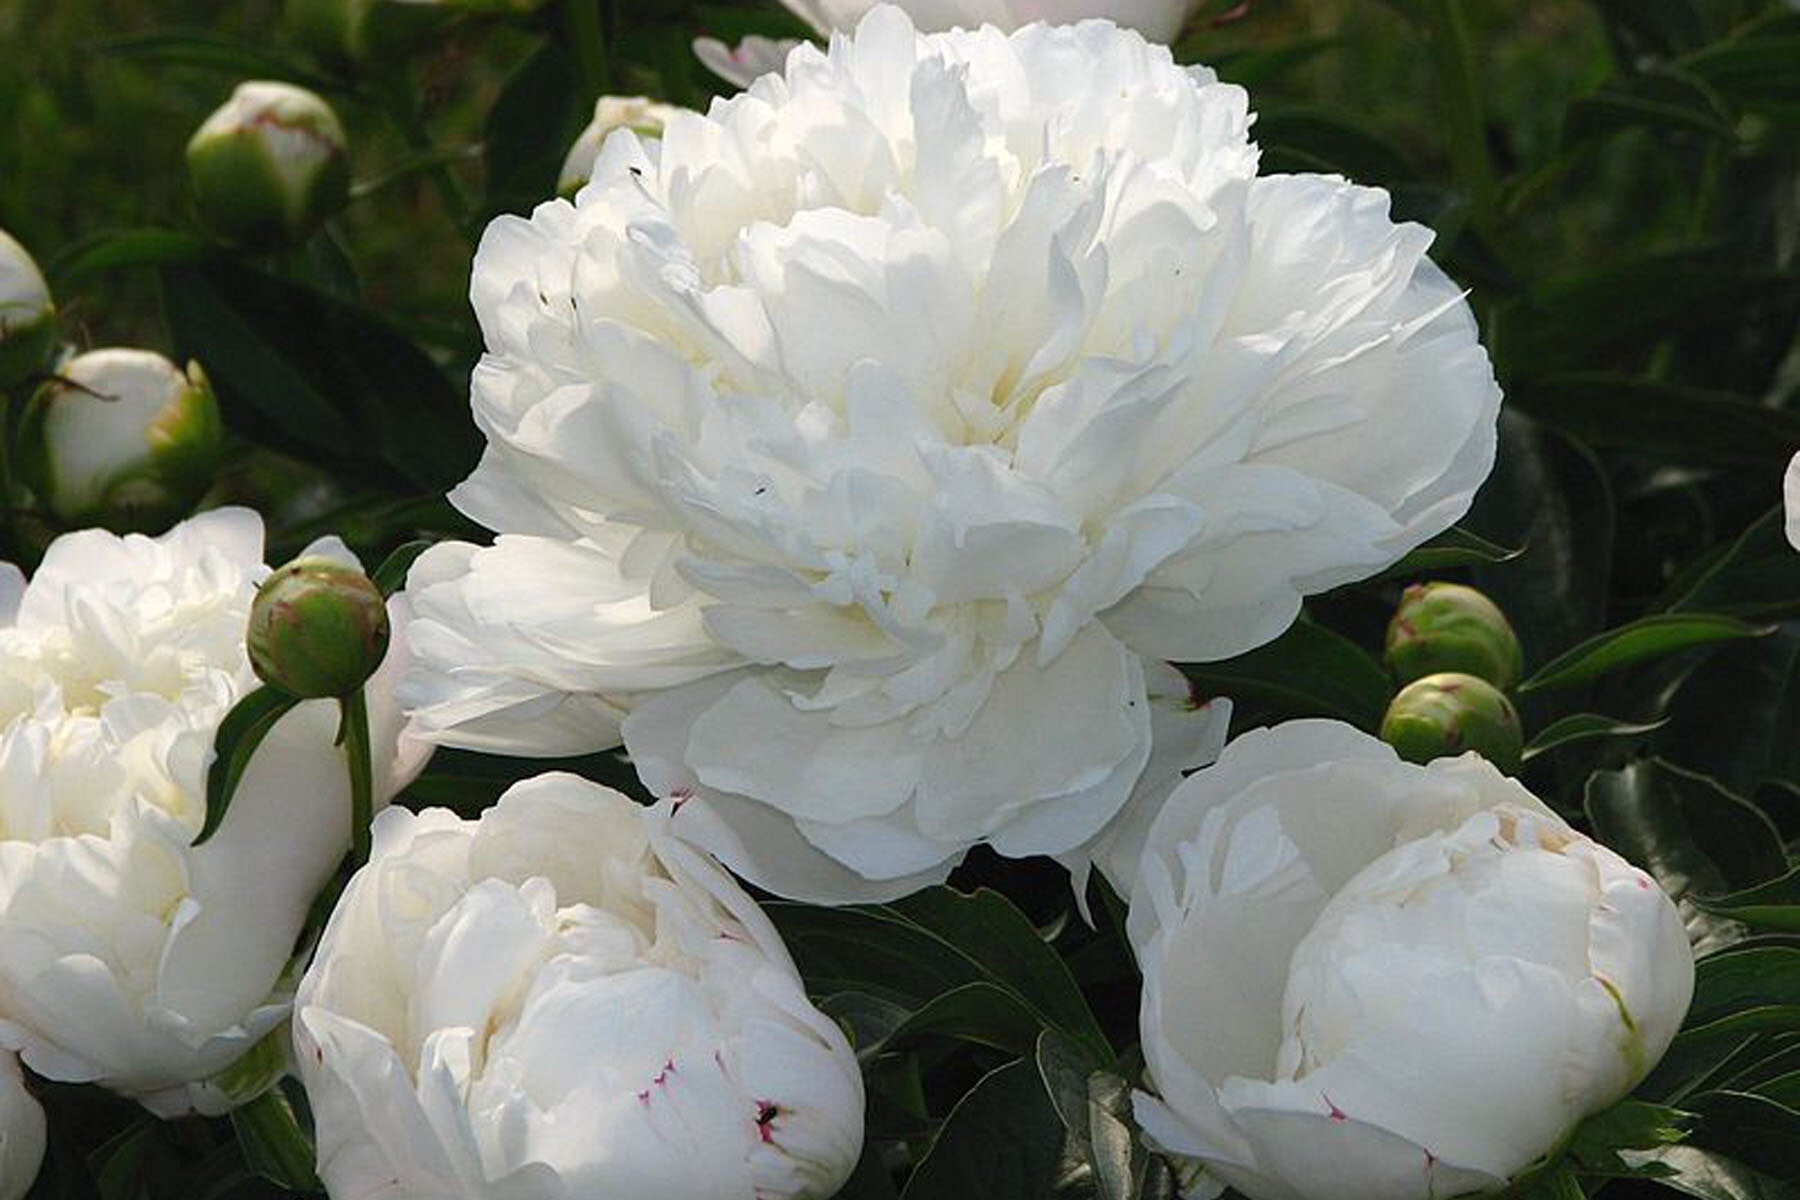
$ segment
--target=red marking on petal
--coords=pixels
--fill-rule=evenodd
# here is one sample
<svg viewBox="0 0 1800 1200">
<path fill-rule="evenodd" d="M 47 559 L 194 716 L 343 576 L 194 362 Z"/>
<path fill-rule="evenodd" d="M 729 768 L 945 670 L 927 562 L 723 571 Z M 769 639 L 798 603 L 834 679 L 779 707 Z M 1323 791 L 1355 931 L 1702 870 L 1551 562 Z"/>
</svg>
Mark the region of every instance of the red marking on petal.
<svg viewBox="0 0 1800 1200">
<path fill-rule="evenodd" d="M 1329 1118 L 1334 1122 L 1343 1122 L 1348 1120 L 1348 1115 L 1331 1101 L 1329 1097 L 1321 1093 L 1322 1098 L 1327 1106 Z"/>
</svg>

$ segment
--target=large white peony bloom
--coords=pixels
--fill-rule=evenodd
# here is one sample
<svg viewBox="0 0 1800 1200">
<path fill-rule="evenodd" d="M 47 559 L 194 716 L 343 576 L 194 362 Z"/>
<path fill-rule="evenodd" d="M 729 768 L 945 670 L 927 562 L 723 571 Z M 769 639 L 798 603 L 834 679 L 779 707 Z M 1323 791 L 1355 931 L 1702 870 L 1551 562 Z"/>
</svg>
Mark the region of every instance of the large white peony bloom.
<svg viewBox="0 0 1800 1200">
<path fill-rule="evenodd" d="M 615 133 L 580 196 L 492 224 L 477 255 L 472 296 L 488 340 L 472 401 L 490 448 L 453 501 L 502 536 L 491 549 L 450 543 L 425 554 L 411 575 L 418 667 L 403 693 L 432 737 L 459 746 L 548 756 L 624 743 L 653 789 L 692 795 L 675 824 L 761 886 L 810 901 L 891 897 L 943 878 L 971 845 L 1080 859 L 1125 805 L 1156 747 L 1165 784 L 1217 745 L 1225 705 L 1195 706 L 1163 660 L 1220 660 L 1278 636 L 1311 593 L 1374 573 L 1455 520 L 1490 467 L 1499 394 L 1466 303 L 1425 255 L 1429 231 L 1388 221 L 1386 194 L 1322 176 L 1257 177 L 1244 92 L 1107 23 L 919 36 L 900 10 L 880 8 L 826 53 L 808 48 L 739 97 L 670 120 L 660 143 Z"/>
<path fill-rule="evenodd" d="M 1785 531 L 1789 544 L 1800 550 L 1800 454 L 1796 454 L 1790 461 L 1784 476 L 1783 491 L 1785 518 Z"/>
<path fill-rule="evenodd" d="M 1494 1190 L 1554 1147 L 1575 1122 L 1620 1098 L 1661 1058 L 1693 994 L 1694 964 L 1677 910 L 1646 874 L 1573 830 L 1521 787 L 1472 754 L 1414 767 L 1379 741 L 1337 722 L 1305 721 L 1247 734 L 1176 790 L 1152 825 L 1127 924 L 1145 978 L 1140 1025 L 1151 1095 L 1136 1095 L 1137 1119 L 1160 1147 L 1198 1161 L 1184 1194 L 1210 1198 L 1228 1185 L 1252 1200 L 1421 1200 Z"/>
<path fill-rule="evenodd" d="M 893 0 L 924 33 L 990 25 L 1008 32 L 1034 22 L 1065 24 L 1093 18 L 1104 18 L 1140 32 L 1153 42 L 1173 42 L 1196 2 L 1192 0 Z M 713 38 L 697 38 L 693 48 L 702 62 L 721 77 L 742 87 L 768 71 L 778 71 L 797 42 L 752 36 L 732 48 Z M 851 31 L 877 4 L 877 0 L 782 0 L 783 5 L 825 39 L 835 31 Z"/>
<path fill-rule="evenodd" d="M 237 699 L 256 686 L 243 645 L 247 613 L 264 567 L 261 520 L 254 512 L 228 508 L 193 518 L 155 540 L 88 529 L 55 541 L 28 586 L 13 567 L 0 565 L 0 1044 L 19 1051 L 33 1071 L 55 1080 L 100 1082 L 165 1115 L 226 1102 L 206 1082 L 283 1021 L 289 1007 L 276 988 L 313 899 L 350 845 L 349 786 L 333 702 L 308 702 L 281 719 L 250 763 L 223 825 L 205 845 L 190 846 L 204 817 L 204 777 L 217 725 Z M 402 736 L 390 686 L 395 661 L 368 687 L 379 790 L 386 797 L 422 762 L 422 744 Z"/>
<path fill-rule="evenodd" d="M 475 822 L 442 810 L 385 812 L 377 821 L 372 861 L 355 876 L 334 913 L 296 999 L 295 1050 L 317 1125 L 320 1174 L 335 1200 L 571 1200 L 824 1200 L 844 1183 L 862 1148 L 863 1091 L 856 1060 L 838 1027 L 809 1003 L 777 932 L 749 897 L 716 865 L 666 833 L 666 809 L 644 810 L 617 793 L 570 775 L 550 774 L 516 785 Z"/>
</svg>

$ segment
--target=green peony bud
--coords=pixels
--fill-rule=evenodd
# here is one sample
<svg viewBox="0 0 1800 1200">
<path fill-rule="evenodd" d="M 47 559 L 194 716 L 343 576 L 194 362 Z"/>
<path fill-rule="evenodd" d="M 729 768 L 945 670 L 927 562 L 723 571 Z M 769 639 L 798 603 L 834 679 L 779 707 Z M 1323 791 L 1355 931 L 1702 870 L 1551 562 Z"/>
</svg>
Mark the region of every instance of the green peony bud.
<svg viewBox="0 0 1800 1200">
<path fill-rule="evenodd" d="M 390 0 L 288 0 L 285 10 L 286 23 L 297 41 L 330 65 L 344 69 L 388 63 L 401 59 L 428 45 L 455 21 L 458 14 L 440 5 Z"/>
<path fill-rule="evenodd" d="M 254 247 L 275 246 L 299 239 L 346 203 L 349 177 L 345 133 L 335 113 L 323 99 L 306 89 L 279 82 L 246 82 L 200 126 L 187 145 L 186 157 L 196 204 L 202 221 L 219 236 Z"/>
<path fill-rule="evenodd" d="M 254 671 L 266 683 L 302 698 L 343 697 L 355 692 L 380 666 L 389 644 L 390 626 L 385 601 L 376 587 L 358 568 L 327 557 L 302 557 L 277 570 L 262 584 L 253 602 L 247 634 L 247 648 Z"/>
<path fill-rule="evenodd" d="M 40 505 L 68 525 L 101 525 L 118 532 L 156 532 L 188 513 L 211 485 L 222 456 L 224 435 L 216 399 L 199 365 L 190 363 L 185 373 L 163 356 L 145 350 L 115 348 L 89 352 L 71 359 L 32 397 L 20 433 L 20 474 Z"/>
<path fill-rule="evenodd" d="M 1523 658 L 1519 641 L 1502 611 L 1480 591 L 1459 584 L 1436 582 L 1408 587 L 1386 631 L 1385 661 L 1403 683 L 1440 672 L 1453 671 L 1474 675 L 1504 690 L 1516 683 L 1522 674 Z"/>
<path fill-rule="evenodd" d="M 1518 715 L 1503 693 L 1484 680 L 1468 674 L 1447 672 L 1431 675 L 1408 684 L 1393 699 L 1382 722 L 1380 736 L 1406 760 L 1421 764 L 1473 750 L 1508 774 L 1519 768 L 1524 738 Z"/>
<path fill-rule="evenodd" d="M 593 119 L 572 145 L 566 156 L 559 175 L 558 195 L 571 198 L 589 179 L 601 148 L 608 135 L 619 128 L 629 128 L 645 138 L 660 138 L 668 121 L 683 109 L 642 97 L 602 96 L 596 103 Z"/>
<path fill-rule="evenodd" d="M 0 230 L 0 390 L 17 385 L 38 371 L 50 353 L 55 338 L 54 307 L 48 287 L 35 262 L 26 250 L 4 230 Z"/>
</svg>

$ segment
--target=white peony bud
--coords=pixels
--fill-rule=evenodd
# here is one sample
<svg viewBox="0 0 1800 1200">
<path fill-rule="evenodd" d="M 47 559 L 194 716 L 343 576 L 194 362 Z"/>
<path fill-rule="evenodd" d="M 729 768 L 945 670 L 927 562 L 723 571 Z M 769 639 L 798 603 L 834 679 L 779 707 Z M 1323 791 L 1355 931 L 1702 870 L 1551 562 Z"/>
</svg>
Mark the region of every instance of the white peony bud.
<svg viewBox="0 0 1800 1200">
<path fill-rule="evenodd" d="M 1497 1190 L 1552 1149 L 1577 1122 L 1623 1096 L 1661 1058 L 1693 995 L 1694 964 L 1676 908 L 1648 875 L 1574 830 L 1525 790 L 1473 754 L 1414 767 L 1365 734 L 1335 722 L 1303 721 L 1245 735 L 1174 792 L 1152 826 L 1131 901 L 1127 927 L 1144 975 L 1141 1032 L 1151 1092 L 1135 1096 L 1138 1121 L 1160 1149 L 1193 1160 L 1184 1195 L 1210 1198 L 1228 1185 L 1252 1200 L 1415 1200 Z"/>
<path fill-rule="evenodd" d="M 0 1200 L 21 1200 L 31 1189 L 40 1171 L 46 1148 L 46 1120 L 42 1107 L 26 1086 L 17 1056 L 9 1052 L 0 1052 Z"/>
<path fill-rule="evenodd" d="M 1203 753 L 1225 705 L 1156 705 L 1165 662 L 1227 659 L 1279 636 L 1310 594 L 1377 572 L 1456 520 L 1491 467 L 1500 394 L 1462 292 L 1428 260 L 1429 230 L 1388 220 L 1387 194 L 1316 174 L 1258 177 L 1245 93 L 1108 23 L 920 35 L 900 10 L 882 6 L 824 52 L 807 44 L 744 94 L 671 119 L 656 144 L 616 130 L 578 197 L 490 224 L 475 262 L 471 296 L 487 342 L 471 391 L 487 454 L 451 501 L 499 536 L 490 547 L 444 542 L 419 559 L 408 581 L 419 612 L 405 702 L 444 744 L 540 756 L 625 747 L 653 791 L 691 794 L 675 825 L 761 887 L 813 902 L 887 899 L 941 880 L 978 843 L 1007 856 L 1056 855 L 1080 869 L 1153 793 L 1204 759 L 1161 760 L 1169 743 Z"/>
<path fill-rule="evenodd" d="M 653 811 L 570 774 L 548 774 L 516 785 L 474 822 L 441 810 L 384 812 L 375 825 L 373 855 L 345 890 L 297 994 L 295 1051 L 317 1126 L 319 1172 L 334 1200 L 423 1200 L 454 1196 L 546 1200 L 592 1196 L 616 1200 L 825 1200 L 840 1187 L 860 1155 L 864 1095 L 855 1057 L 835 1024 L 811 1006 L 775 929 L 748 896 L 716 865 L 666 833 L 667 804 Z"/>
<path fill-rule="evenodd" d="M 616 129 L 629 129 L 645 138 L 659 138 L 668 120 L 683 109 L 641 97 L 602 96 L 596 103 L 593 119 L 571 146 L 559 174 L 558 193 L 570 197 L 587 183 L 606 137 Z"/>
<path fill-rule="evenodd" d="M 41 505 L 69 525 L 98 524 L 117 530 L 158 531 L 188 512 L 212 483 L 223 452 L 223 428 L 215 396 L 198 364 L 190 363 L 185 373 L 162 355 L 136 349 L 105 349 L 82 354 L 64 363 L 32 400 L 22 432 L 21 472 Z"/>
<path fill-rule="evenodd" d="M 87 530 L 54 541 L 28 586 L 11 567 L 0 571 L 0 996 L 0 1044 L 19 1051 L 32 1070 L 52 1080 L 101 1083 L 167 1116 L 217 1104 L 221 1093 L 204 1085 L 288 1017 L 288 997 L 276 991 L 311 905 L 350 845 L 350 792 L 336 703 L 323 700 L 300 704 L 277 723 L 250 762 L 223 823 L 209 841 L 193 847 L 205 814 L 204 781 L 219 721 L 257 683 L 243 645 L 246 622 L 263 566 L 261 520 L 249 510 L 223 509 L 195 517 L 155 539 Z M 393 658 L 368 686 L 379 798 L 390 796 L 423 764 L 422 746 L 402 735 L 389 684 L 402 663 Z M 340 543 L 326 542 L 313 551 L 348 558 Z"/>
<path fill-rule="evenodd" d="M 229 99 L 200 126 L 187 145 L 186 156 L 194 197 L 202 222 L 220 236 L 257 248 L 298 240 L 345 204 L 348 194 L 347 138 L 336 114 L 326 101 L 307 89 L 281 82 L 253 81 L 240 84 Z"/>
<path fill-rule="evenodd" d="M 46 283 L 37 265 L 28 252 L 4 230 L 0 230 L 0 390 L 20 383 L 38 370 L 49 354 L 55 333 L 54 321 L 55 309 Z"/>
</svg>

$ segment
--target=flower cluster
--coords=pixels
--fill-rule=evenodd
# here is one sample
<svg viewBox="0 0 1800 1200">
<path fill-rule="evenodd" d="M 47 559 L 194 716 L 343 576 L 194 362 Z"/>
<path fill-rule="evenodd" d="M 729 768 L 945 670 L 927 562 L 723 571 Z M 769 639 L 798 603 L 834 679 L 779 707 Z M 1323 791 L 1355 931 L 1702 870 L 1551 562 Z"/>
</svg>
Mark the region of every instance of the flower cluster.
<svg viewBox="0 0 1800 1200">
<path fill-rule="evenodd" d="M 1338 721 L 1296 721 L 1227 739 L 1231 699 L 1196 694 L 1176 665 L 1230 660 L 1283 636 L 1309 596 L 1379 574 L 1461 517 L 1493 464 L 1501 394 L 1463 294 L 1427 256 L 1430 232 L 1389 218 L 1387 193 L 1330 176 L 1261 174 L 1247 95 L 1169 52 L 1193 5 L 1135 0 L 1089 21 L 1090 2 L 784 0 L 823 35 L 703 114 L 638 97 L 604 97 L 564 164 L 564 196 L 487 227 L 471 294 L 486 344 L 470 398 L 486 453 L 449 500 L 497 537 L 426 549 L 394 598 L 333 538 L 271 572 L 255 512 L 222 507 L 152 537 L 89 529 L 50 539 L 32 576 L 0 563 L 0 1200 L 23 1196 L 46 1149 L 46 1122 L 29 1077 L 102 1085 L 167 1118 L 252 1103 L 291 1119 L 283 1093 L 229 1074 L 256 1048 L 300 1076 L 322 1184 L 334 1200 L 821 1200 L 886 1166 L 864 1143 L 865 1067 L 885 1068 L 900 1040 L 994 1017 L 1010 1049 L 1039 1014 L 1001 969 L 928 1014 L 874 988 L 818 1002 L 769 916 L 726 869 L 781 897 L 829 905 L 900 898 L 947 878 L 974 848 L 1061 861 L 1084 904 L 1092 865 L 1126 901 L 1123 938 L 1142 973 L 1133 1134 L 1168 1161 L 1189 1200 L 1422 1200 L 1519 1188 L 1583 1120 L 1631 1091 L 1672 1043 L 1695 989 L 1694 956 L 1670 896 L 1517 783 L 1524 646 L 1498 605 L 1468 586 L 1407 588 L 1384 646 L 1399 683 L 1376 738 Z M 60 521 L 161 528 L 201 500 L 225 442 L 205 373 L 138 351 L 94 351 L 43 377 L 53 305 L 36 264 L 0 233 L 0 388 L 42 382 L 20 417 L 31 457 L 0 480 Z M 217 237 L 259 249 L 301 242 L 348 199 L 344 132 L 324 100 L 286 84 L 245 84 L 189 146 L 198 213 Z M 543 759 L 624 749 L 648 803 L 561 771 L 501 786 L 462 776 L 407 793 L 435 745 Z M 790 905 L 774 917 L 912 922 L 910 907 L 827 915 Z M 1096 1061 L 1078 1079 L 1105 1083 L 1107 1033 L 1089 1019 Z M 1788 477 L 1789 539 L 1800 542 L 1800 457 Z M 528 12 L 532 0 L 467 0 L 444 8 Z M 1124 1116 L 1092 1089 L 1083 1127 Z"/>
</svg>

